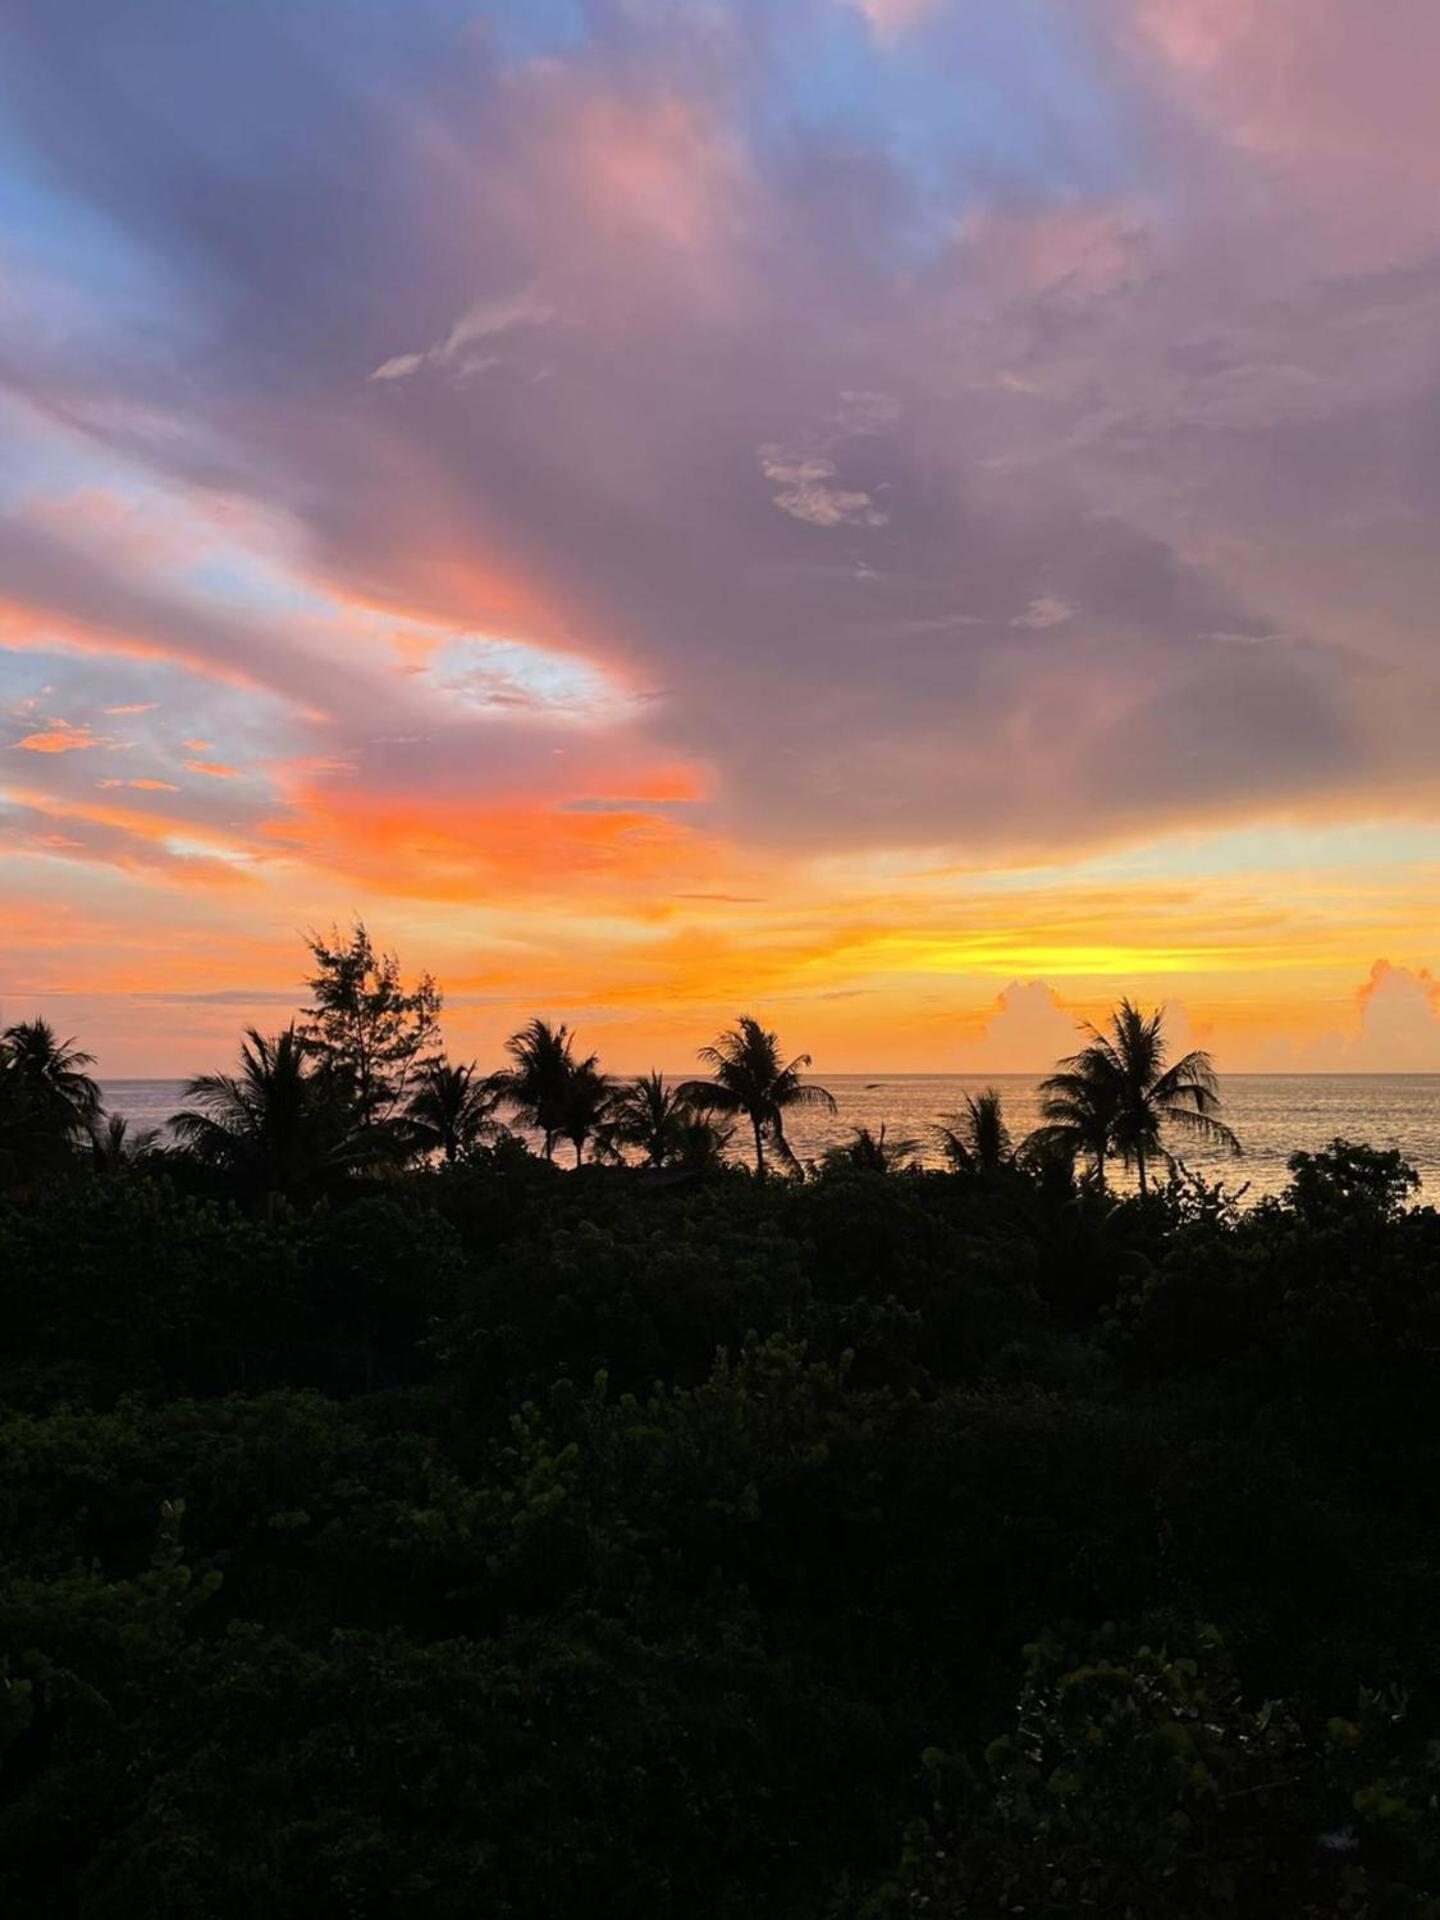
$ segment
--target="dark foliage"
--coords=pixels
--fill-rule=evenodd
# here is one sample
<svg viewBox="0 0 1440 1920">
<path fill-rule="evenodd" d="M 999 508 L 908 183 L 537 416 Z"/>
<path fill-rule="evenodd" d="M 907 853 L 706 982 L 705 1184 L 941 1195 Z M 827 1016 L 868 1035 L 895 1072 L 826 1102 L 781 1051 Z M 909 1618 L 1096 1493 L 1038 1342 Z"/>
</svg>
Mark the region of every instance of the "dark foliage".
<svg viewBox="0 0 1440 1920">
<path fill-rule="evenodd" d="M 0 1895 L 17 1915 L 125 1916 L 646 1916 L 860 1920 L 863 1915 L 1433 1916 L 1440 1912 L 1435 1741 L 1440 1707 L 1440 1215 L 1414 1206 L 1404 1163 L 1346 1142 L 1295 1160 L 1289 1194 L 1241 1213 L 1224 1192 L 1178 1175 L 1142 1198 L 1116 1199 L 1053 1158 L 988 1154 L 931 1175 L 847 1151 L 814 1180 L 692 1170 L 656 1099 L 650 1165 L 559 1168 L 482 1128 L 432 1166 L 355 1166 L 291 1195 L 161 1151 L 34 1161 L 0 1195 Z"/>
</svg>

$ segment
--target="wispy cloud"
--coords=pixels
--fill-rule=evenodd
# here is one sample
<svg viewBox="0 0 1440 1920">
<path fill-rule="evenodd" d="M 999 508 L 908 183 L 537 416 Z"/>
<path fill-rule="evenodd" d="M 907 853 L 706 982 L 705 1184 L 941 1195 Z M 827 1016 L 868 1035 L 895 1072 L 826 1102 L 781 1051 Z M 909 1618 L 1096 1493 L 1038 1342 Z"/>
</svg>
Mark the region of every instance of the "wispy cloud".
<svg viewBox="0 0 1440 1920">
<path fill-rule="evenodd" d="M 402 353 L 386 359 L 368 375 L 372 381 L 403 380 L 427 366 L 453 372 L 476 372 L 498 363 L 495 354 L 475 350 L 521 329 L 546 326 L 556 318 L 555 307 L 532 289 L 475 303 L 457 320 L 444 337 L 423 351 Z"/>
</svg>

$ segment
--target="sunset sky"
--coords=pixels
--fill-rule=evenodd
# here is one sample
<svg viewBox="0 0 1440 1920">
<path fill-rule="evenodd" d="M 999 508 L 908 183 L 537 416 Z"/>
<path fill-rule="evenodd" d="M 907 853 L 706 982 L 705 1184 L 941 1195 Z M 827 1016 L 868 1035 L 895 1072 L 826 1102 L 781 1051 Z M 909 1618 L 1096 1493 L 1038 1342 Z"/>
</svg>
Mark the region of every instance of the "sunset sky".
<svg viewBox="0 0 1440 1920">
<path fill-rule="evenodd" d="M 1440 7 L 1432 0 L 11 0 L 0 4 L 0 1016 L 46 1015 L 98 1054 L 102 1075 L 190 1073 L 222 1063 L 243 1024 L 282 1025 L 298 999 L 304 929 L 352 917 L 446 987 L 450 1051 L 492 1064 L 502 1035 L 535 1010 L 571 1021 L 613 1068 L 683 1067 L 726 1017 L 753 1008 L 831 1071 L 1043 1068 L 1122 990 L 1158 1002 L 1227 1069 L 1440 1069 L 1440 536 Z"/>
</svg>

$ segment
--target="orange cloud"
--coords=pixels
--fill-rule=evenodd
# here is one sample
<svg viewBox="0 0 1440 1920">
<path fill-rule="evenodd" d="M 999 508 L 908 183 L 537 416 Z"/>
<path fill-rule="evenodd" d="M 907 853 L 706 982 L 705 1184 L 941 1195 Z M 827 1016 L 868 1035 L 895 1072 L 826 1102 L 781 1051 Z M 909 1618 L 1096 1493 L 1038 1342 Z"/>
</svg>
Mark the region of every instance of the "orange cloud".
<svg viewBox="0 0 1440 1920">
<path fill-rule="evenodd" d="M 225 779 L 242 777 L 240 770 L 218 763 L 204 762 L 196 760 L 187 760 L 184 764 L 186 770 L 196 774 Z"/>
<path fill-rule="evenodd" d="M 32 732 L 13 744 L 20 749 L 41 754 L 57 754 L 95 749 L 108 745 L 108 741 L 94 735 L 91 729 L 85 725 L 74 727 L 60 720 L 48 730 Z"/>
<path fill-rule="evenodd" d="M 222 684 L 253 690 L 262 684 L 254 675 L 197 648 L 158 642 L 151 635 L 131 630 L 124 622 L 93 611 L 82 621 L 49 607 L 0 600 L 0 646 L 9 651 L 119 657 L 172 663 Z"/>
<path fill-rule="evenodd" d="M 693 829 L 658 810 L 666 801 L 644 790 L 649 784 L 673 792 L 678 780 L 662 773 L 616 781 L 619 786 L 642 789 L 593 802 L 518 795 L 490 802 L 423 803 L 409 796 L 302 785 L 291 792 L 294 812 L 265 829 L 273 842 L 293 847 L 322 869 L 359 876 L 393 896 L 477 902 L 515 896 L 569 895 L 591 883 L 606 894 L 605 911 L 618 911 L 620 898 L 638 890 L 652 892 L 711 871 L 718 856 Z"/>
<path fill-rule="evenodd" d="M 62 798 L 39 791 L 11 787 L 0 792 L 18 816 L 11 822 L 8 837 L 21 846 L 43 843 L 67 849 L 93 864 L 131 871 L 142 869 L 160 875 L 178 872 L 220 888 L 252 883 L 253 849 L 238 844 L 234 836 L 202 823 L 187 823 L 181 830 L 173 820 L 115 803 Z M 43 831 L 50 821 L 68 830 L 62 834 Z"/>
</svg>

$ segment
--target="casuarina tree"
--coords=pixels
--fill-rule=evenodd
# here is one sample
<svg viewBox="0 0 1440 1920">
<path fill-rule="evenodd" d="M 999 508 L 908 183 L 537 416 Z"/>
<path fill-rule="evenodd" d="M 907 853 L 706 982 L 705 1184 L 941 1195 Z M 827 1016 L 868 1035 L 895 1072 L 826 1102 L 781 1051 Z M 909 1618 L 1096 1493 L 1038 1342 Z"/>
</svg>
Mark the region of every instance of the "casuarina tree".
<svg viewBox="0 0 1440 1920">
<path fill-rule="evenodd" d="M 353 1105 L 358 1120 L 364 1124 L 388 1121 L 403 1111 L 420 1064 L 438 1050 L 441 994 L 432 977 L 424 974 L 408 991 L 403 985 L 396 955 L 376 949 L 363 922 L 357 919 L 347 936 L 334 929 L 328 939 L 312 933 L 307 942 L 316 969 L 307 982 L 314 1004 L 306 1010 L 300 1035 L 318 1067 Z"/>
</svg>

